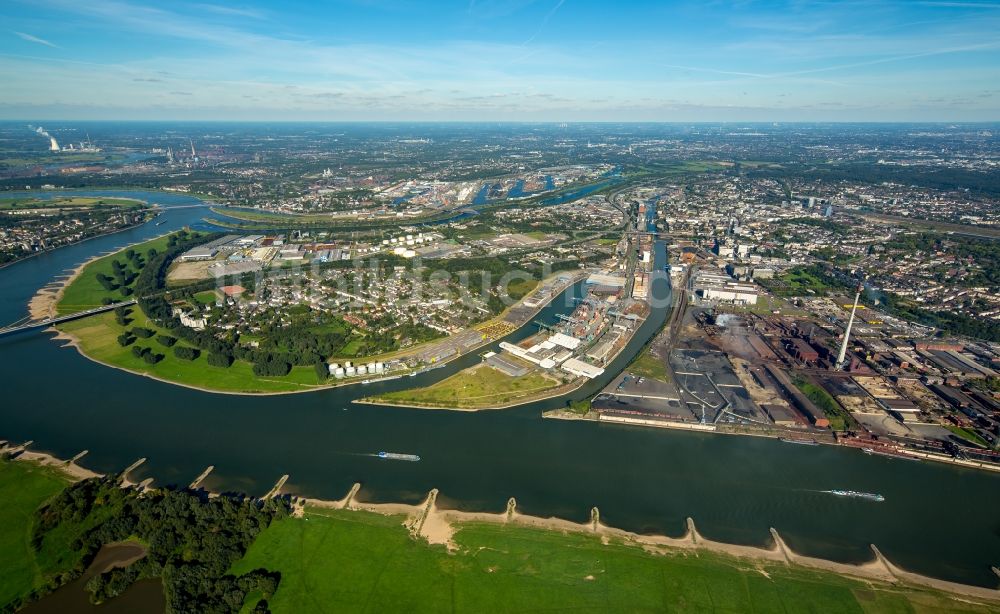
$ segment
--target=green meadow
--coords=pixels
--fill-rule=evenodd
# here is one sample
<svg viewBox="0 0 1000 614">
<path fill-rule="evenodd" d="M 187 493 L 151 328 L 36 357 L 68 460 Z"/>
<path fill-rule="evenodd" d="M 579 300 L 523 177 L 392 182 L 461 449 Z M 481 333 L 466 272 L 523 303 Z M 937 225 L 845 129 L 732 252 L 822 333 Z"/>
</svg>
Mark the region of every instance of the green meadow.
<svg viewBox="0 0 1000 614">
<path fill-rule="evenodd" d="M 961 601 L 936 592 L 847 579 L 832 574 L 779 564 L 749 561 L 704 552 L 654 555 L 633 544 L 605 543 L 597 536 L 487 523 L 462 523 L 454 537 L 456 552 L 412 538 L 401 524 L 402 518 L 366 512 L 308 508 L 304 517 L 279 520 L 263 532 L 233 570 L 242 573 L 261 566 L 281 573 L 281 583 L 268 605 L 275 614 L 317 612 L 612 612 L 812 612 L 817 613 L 988 612 L 988 608 Z"/>
<path fill-rule="evenodd" d="M 217 391 L 245 393 L 288 392 L 313 389 L 321 386 L 313 367 L 294 366 L 287 376 L 262 377 L 254 374 L 250 363 L 236 360 L 229 368 L 208 365 L 206 352 L 193 360 L 184 360 L 175 356 L 172 348 L 164 347 L 156 341 L 156 336 L 161 334 L 170 335 L 170 331 L 159 327 L 147 319 L 138 307 L 133 307 L 128 319 L 132 321 L 126 326 L 119 325 L 112 311 L 60 324 L 58 328 L 76 338 L 80 350 L 87 356 L 108 365 L 154 376 L 175 383 Z M 120 334 L 135 327 L 143 327 L 156 331 L 152 338 L 138 340 L 122 348 L 117 339 Z M 163 360 L 153 365 L 132 354 L 132 345 L 148 347 L 155 353 L 163 355 Z M 186 342 L 178 341 L 177 346 L 186 346 Z"/>
<path fill-rule="evenodd" d="M 145 258 L 149 249 L 156 249 L 159 253 L 166 249 L 169 236 L 163 236 L 119 251 L 97 259 L 87 264 L 73 282 L 66 287 L 56 307 L 58 314 L 73 313 L 102 305 L 105 297 L 117 302 L 133 298 L 123 296 L 119 290 L 107 290 L 96 280 L 99 273 L 113 278 L 112 262 L 116 259 L 135 273 L 139 273 L 123 254 L 129 249 L 133 249 Z"/>
<path fill-rule="evenodd" d="M 24 597 L 45 585 L 47 574 L 60 567 L 61 560 L 71 556 L 66 542 L 62 546 L 46 548 L 44 553 L 36 553 L 31 544 L 31 537 L 35 511 L 48 500 L 60 492 L 70 481 L 57 470 L 32 463 L 7 461 L 3 459 L 0 463 L 0 570 L 0 612 L 8 604 Z"/>
</svg>

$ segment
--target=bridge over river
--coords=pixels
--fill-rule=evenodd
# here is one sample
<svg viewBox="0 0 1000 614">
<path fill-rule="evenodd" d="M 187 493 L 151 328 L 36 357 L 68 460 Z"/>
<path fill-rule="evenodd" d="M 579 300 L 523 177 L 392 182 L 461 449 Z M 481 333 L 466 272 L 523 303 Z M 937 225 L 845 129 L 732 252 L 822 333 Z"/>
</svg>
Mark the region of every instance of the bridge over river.
<svg viewBox="0 0 1000 614">
<path fill-rule="evenodd" d="M 41 320 L 31 321 L 19 321 L 6 327 L 0 329 L 0 336 L 17 333 L 22 331 L 46 327 L 60 323 L 77 319 L 113 310 L 119 307 L 124 307 L 136 304 L 136 299 L 101 306 L 82 311 Z"/>
</svg>

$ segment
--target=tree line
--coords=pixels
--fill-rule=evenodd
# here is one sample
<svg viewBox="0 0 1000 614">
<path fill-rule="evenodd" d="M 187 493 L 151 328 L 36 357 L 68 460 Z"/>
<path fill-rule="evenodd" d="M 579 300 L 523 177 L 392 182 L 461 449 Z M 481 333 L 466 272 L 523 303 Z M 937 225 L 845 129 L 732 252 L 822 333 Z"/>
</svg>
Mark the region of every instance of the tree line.
<svg viewBox="0 0 1000 614">
<path fill-rule="evenodd" d="M 47 588 L 51 590 L 80 576 L 103 545 L 137 539 L 145 545 L 147 555 L 129 565 L 96 575 L 85 585 L 96 604 L 121 594 L 139 579 L 158 578 L 162 580 L 168 613 L 182 612 L 230 613 L 240 611 L 248 594 L 256 591 L 269 599 L 280 583 L 280 574 L 261 569 L 237 576 L 229 573 L 230 566 L 243 557 L 253 540 L 274 521 L 286 517 L 291 509 L 286 499 L 263 500 L 231 495 L 209 498 L 202 493 L 168 489 L 145 492 L 119 486 L 119 476 L 83 480 L 68 487 L 38 511 L 31 538 L 32 547 L 39 552 L 66 547 L 65 536 L 79 534 L 69 547 L 81 555 L 75 567 L 50 579 Z M 266 602 L 257 611 L 267 611 Z"/>
</svg>

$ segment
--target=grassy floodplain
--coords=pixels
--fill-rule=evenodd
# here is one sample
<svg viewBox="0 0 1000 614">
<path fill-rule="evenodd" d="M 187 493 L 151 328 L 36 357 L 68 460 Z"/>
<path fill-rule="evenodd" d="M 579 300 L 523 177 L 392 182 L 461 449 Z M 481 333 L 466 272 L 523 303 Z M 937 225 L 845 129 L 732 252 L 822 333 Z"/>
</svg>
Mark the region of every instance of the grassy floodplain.
<svg viewBox="0 0 1000 614">
<path fill-rule="evenodd" d="M 61 324 L 57 327 L 74 338 L 81 352 L 88 357 L 111 366 L 153 376 L 174 383 L 210 390 L 235 393 L 267 393 L 300 391 L 318 388 L 320 384 L 312 367 L 294 366 L 286 377 L 259 377 L 253 373 L 251 363 L 236 361 L 228 368 L 209 365 L 205 353 L 193 360 L 183 360 L 173 355 L 173 348 L 162 347 L 155 339 L 156 335 L 171 333 L 150 322 L 136 306 L 128 318 L 134 321 L 124 327 L 117 324 L 114 313 L 109 312 Z M 124 331 L 138 326 L 156 330 L 154 336 L 148 339 L 140 339 L 131 345 L 122 348 L 116 338 Z M 164 355 L 163 360 L 153 366 L 132 354 L 132 345 L 148 346 L 156 353 Z M 179 341 L 177 345 L 184 346 L 185 342 Z"/>
<path fill-rule="evenodd" d="M 398 226 L 400 219 L 388 216 L 359 220 L 352 216 L 331 214 L 289 214 L 233 208 L 211 207 L 211 212 L 219 217 L 205 219 L 210 223 L 221 227 L 251 231 L 265 231 L 294 228 L 313 229 L 373 230 Z M 450 210 L 406 219 L 406 223 L 424 223 L 446 219 L 457 214 L 458 210 Z"/>
<path fill-rule="evenodd" d="M 276 592 L 267 599 L 271 612 L 280 613 L 345 612 L 514 612 L 537 611 L 599 612 L 733 612 L 984 613 L 994 611 L 997 604 L 910 585 L 891 585 L 879 580 L 858 580 L 806 567 L 703 550 L 664 550 L 657 554 L 620 537 L 587 533 L 581 529 L 545 528 L 480 519 L 452 520 L 447 545 L 431 545 L 402 524 L 413 520 L 403 512 L 382 513 L 308 506 L 301 515 L 273 521 L 257 536 L 229 571 L 237 576 L 261 568 L 281 573 Z M 79 566 L 83 555 L 78 542 L 90 529 L 122 512 L 121 503 L 94 506 L 89 514 L 66 521 L 47 533 L 37 549 L 30 543 L 38 509 L 71 483 L 59 469 L 30 462 L 0 460 L 0 569 L 0 609 L 65 583 L 61 575 Z M 251 612 L 263 593 L 249 592 L 242 611 Z M 174 531 L 189 531 L 196 523 L 178 524 Z"/>
<path fill-rule="evenodd" d="M 0 461 L 0 568 L 4 569 L 0 577 L 0 611 L 7 604 L 25 597 L 33 591 L 42 588 L 46 583 L 46 576 L 59 567 L 60 551 L 67 555 L 69 542 L 54 548 L 49 544 L 45 556 L 35 551 L 30 543 L 35 511 L 69 484 L 69 479 L 57 470 L 32 463 Z"/>
<path fill-rule="evenodd" d="M 598 536 L 482 522 L 461 523 L 453 537 L 454 551 L 413 538 L 401 524 L 404 518 L 361 511 L 335 510 L 308 507 L 304 517 L 284 519 L 265 529 L 234 569 L 238 574 L 262 566 L 281 573 L 281 583 L 268 605 L 275 614 L 319 612 L 504 612 L 549 611 L 590 612 L 863 612 L 871 614 L 905 612 L 986 612 L 990 609 L 934 592 L 844 578 L 833 574 L 777 563 L 755 561 L 706 552 L 653 555 L 637 546 L 604 541 Z"/>
<path fill-rule="evenodd" d="M 236 393 L 262 393 L 293 392 L 314 389 L 321 385 L 312 367 L 294 366 L 286 377 L 258 377 L 253 373 L 251 364 L 243 361 L 235 361 L 230 368 L 208 366 L 205 352 L 191 361 L 177 358 L 171 348 L 160 345 L 154 338 L 159 334 L 170 335 L 170 331 L 162 328 L 149 321 L 138 306 L 132 306 L 127 326 L 118 325 L 113 311 L 59 324 L 57 329 L 71 337 L 85 356 L 110 366 L 148 375 L 171 382 L 208 390 Z M 100 305 L 106 297 L 118 302 L 125 299 L 118 290 L 106 291 L 97 281 L 97 274 L 112 275 L 112 261 L 117 259 L 124 264 L 128 264 L 124 254 L 129 248 L 144 256 L 150 248 L 161 252 L 167 249 L 169 234 L 119 251 L 88 263 L 65 289 L 57 305 L 58 313 L 70 313 Z M 150 339 L 139 339 L 131 345 L 123 347 L 116 341 L 119 334 L 136 327 L 142 327 L 154 330 L 155 334 Z M 163 360 L 152 365 L 131 353 L 133 345 L 148 347 L 155 353 L 163 355 Z M 215 292 L 200 293 L 200 298 L 208 299 L 208 295 Z M 181 340 L 177 346 L 187 345 Z"/>
<path fill-rule="evenodd" d="M 406 405 L 466 409 L 482 409 L 506 405 L 528 399 L 560 386 L 560 382 L 536 373 L 530 373 L 521 377 L 512 377 L 485 365 L 477 365 L 453 375 L 430 386 L 399 391 L 365 399 L 367 401 Z"/>
<path fill-rule="evenodd" d="M 92 261 L 85 265 L 73 281 L 64 289 L 55 309 L 61 314 L 72 313 L 100 306 L 106 297 L 116 302 L 133 298 L 123 296 L 119 290 L 107 291 L 97 280 L 97 275 L 102 274 L 113 277 L 112 262 L 116 259 L 134 270 L 123 255 L 127 249 L 133 249 L 144 257 L 149 249 L 156 249 L 159 253 L 166 249 L 169 235 L 167 235 L 127 248 Z"/>
<path fill-rule="evenodd" d="M 48 198 L 26 197 L 0 198 L 0 210 L 67 209 L 84 209 L 104 207 L 137 208 L 145 206 L 144 202 L 136 199 L 104 197 L 80 197 L 69 196 L 49 199 Z"/>
</svg>

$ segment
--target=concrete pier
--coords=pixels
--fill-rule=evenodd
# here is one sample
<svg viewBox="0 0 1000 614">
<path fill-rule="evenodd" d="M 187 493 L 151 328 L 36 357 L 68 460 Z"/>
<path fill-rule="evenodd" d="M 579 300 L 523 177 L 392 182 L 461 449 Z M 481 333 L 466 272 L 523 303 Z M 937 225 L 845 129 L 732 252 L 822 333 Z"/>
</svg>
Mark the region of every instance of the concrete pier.
<svg viewBox="0 0 1000 614">
<path fill-rule="evenodd" d="M 509 521 L 513 519 L 516 513 L 517 504 L 515 497 L 510 497 L 507 503 L 506 510 L 506 520 Z"/>
<path fill-rule="evenodd" d="M 77 454 L 68 461 L 68 464 L 73 464 L 77 462 L 87 454 L 88 454 L 89 450 L 83 450 Z"/>
<path fill-rule="evenodd" d="M 688 532 L 687 536 L 690 540 L 692 544 L 698 544 L 700 537 L 697 531 L 693 518 L 689 517 L 686 520 Z"/>
<path fill-rule="evenodd" d="M 439 490 L 435 488 L 430 491 L 421 511 L 413 526 L 413 532 L 417 535 L 421 535 L 426 521 L 430 512 L 434 507 Z"/>
<path fill-rule="evenodd" d="M 350 508 L 353 502 L 356 495 L 359 491 L 361 487 L 361 483 L 355 482 L 350 490 L 345 497 L 341 501 L 339 507 L 342 509 L 346 509 Z"/>
<path fill-rule="evenodd" d="M 192 490 L 196 490 L 200 485 L 205 478 L 214 470 L 214 466 L 210 465 L 193 481 L 189 484 L 188 489 Z"/>
<path fill-rule="evenodd" d="M 787 550 L 783 540 L 780 536 L 775 528 L 771 527 L 769 531 L 776 545 L 778 552 L 780 552 L 786 563 L 790 563 L 789 554 Z"/>
<path fill-rule="evenodd" d="M 284 474 L 272 488 L 263 498 L 268 499 L 275 497 L 279 495 L 281 489 L 290 477 L 288 474 Z"/>
<path fill-rule="evenodd" d="M 128 478 L 129 474 L 143 464 L 148 459 L 145 457 L 139 459 L 133 463 L 121 472 L 121 482 L 128 485 L 134 485 Z"/>
</svg>

